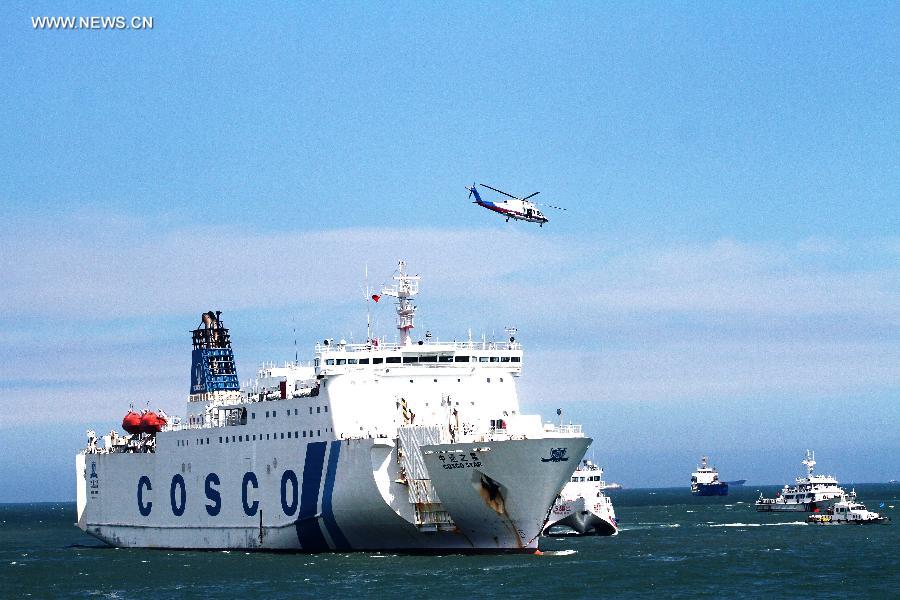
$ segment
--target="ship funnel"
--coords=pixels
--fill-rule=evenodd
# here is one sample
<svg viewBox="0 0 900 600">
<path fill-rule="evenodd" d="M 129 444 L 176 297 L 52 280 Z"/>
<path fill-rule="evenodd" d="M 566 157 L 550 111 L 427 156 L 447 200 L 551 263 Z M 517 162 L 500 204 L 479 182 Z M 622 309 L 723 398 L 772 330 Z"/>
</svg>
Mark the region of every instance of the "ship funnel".
<svg viewBox="0 0 900 600">
<path fill-rule="evenodd" d="M 202 313 L 200 326 L 192 332 L 192 358 L 190 394 L 201 394 L 219 391 L 238 391 L 239 387 L 235 366 L 235 362 L 228 329 L 223 326 L 221 320 L 221 311 Z"/>
</svg>

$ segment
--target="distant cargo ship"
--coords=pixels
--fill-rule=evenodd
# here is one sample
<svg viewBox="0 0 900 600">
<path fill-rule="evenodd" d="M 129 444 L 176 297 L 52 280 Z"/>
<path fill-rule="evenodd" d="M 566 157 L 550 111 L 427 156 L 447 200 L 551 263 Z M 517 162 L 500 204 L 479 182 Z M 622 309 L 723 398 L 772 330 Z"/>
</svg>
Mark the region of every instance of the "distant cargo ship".
<svg viewBox="0 0 900 600">
<path fill-rule="evenodd" d="M 691 493 L 695 496 L 728 496 L 728 483 L 719 480 L 717 469 L 709 464 L 707 456 L 703 456 L 697 470 L 692 474 L 691 481 Z"/>
</svg>

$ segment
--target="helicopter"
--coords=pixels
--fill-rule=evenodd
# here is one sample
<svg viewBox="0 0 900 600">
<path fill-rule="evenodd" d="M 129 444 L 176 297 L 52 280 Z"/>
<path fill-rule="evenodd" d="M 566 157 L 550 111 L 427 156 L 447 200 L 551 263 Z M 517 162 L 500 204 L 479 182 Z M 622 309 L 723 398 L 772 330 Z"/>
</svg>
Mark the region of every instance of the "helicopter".
<svg viewBox="0 0 900 600">
<path fill-rule="evenodd" d="M 495 202 L 483 200 L 474 182 L 472 187 L 465 187 L 469 192 L 469 199 L 474 195 L 475 199 L 473 203 L 498 213 L 506 218 L 507 223 L 510 219 L 538 223 L 541 227 L 550 220 L 538 209 L 537 204 L 528 200 L 541 192 L 535 192 L 523 198 L 516 197 L 511 194 L 484 184 L 478 184 L 485 188 L 504 195 L 511 199 Z M 559 210 L 566 210 L 562 207 L 549 206 Z"/>
</svg>

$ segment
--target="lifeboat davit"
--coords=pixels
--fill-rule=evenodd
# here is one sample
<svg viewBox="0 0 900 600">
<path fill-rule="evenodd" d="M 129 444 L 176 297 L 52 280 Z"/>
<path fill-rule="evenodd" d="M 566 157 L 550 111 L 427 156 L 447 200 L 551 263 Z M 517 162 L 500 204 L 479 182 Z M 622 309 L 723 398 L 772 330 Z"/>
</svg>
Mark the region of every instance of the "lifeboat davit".
<svg viewBox="0 0 900 600">
<path fill-rule="evenodd" d="M 152 411 L 148 411 L 141 416 L 140 429 L 141 432 L 154 434 L 162 430 L 163 427 L 167 424 L 167 420 L 163 417 Z"/>
<path fill-rule="evenodd" d="M 123 419 L 122 423 L 122 427 L 128 434 L 138 434 L 141 430 L 141 423 L 142 419 L 140 414 L 130 410 Z"/>
</svg>

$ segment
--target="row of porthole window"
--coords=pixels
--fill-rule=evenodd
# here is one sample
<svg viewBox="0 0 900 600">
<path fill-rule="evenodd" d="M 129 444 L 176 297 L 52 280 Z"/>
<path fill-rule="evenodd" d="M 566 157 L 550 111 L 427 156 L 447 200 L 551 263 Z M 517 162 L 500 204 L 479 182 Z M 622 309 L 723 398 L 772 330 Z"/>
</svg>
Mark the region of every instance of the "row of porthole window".
<svg viewBox="0 0 900 600">
<path fill-rule="evenodd" d="M 379 357 L 371 358 L 371 364 L 398 364 L 402 362 L 404 364 L 427 363 L 449 363 L 453 362 L 462 363 L 470 362 L 493 363 L 497 362 L 504 363 L 510 362 L 515 363 L 521 362 L 521 357 L 517 356 L 454 356 L 390 356 L 385 358 Z M 344 358 L 332 359 L 330 358 L 325 361 L 327 365 L 363 365 L 370 364 L 370 359 L 366 358 L 354 359 L 356 358 L 342 359 Z"/>
<path fill-rule="evenodd" d="M 315 413 L 318 414 L 325 413 L 329 413 L 327 404 L 325 407 L 319 406 L 313 407 L 309 405 L 309 414 L 312 415 L 313 413 L 313 408 L 315 408 Z M 277 410 L 270 411 L 265 411 L 265 418 L 270 418 L 270 416 L 273 418 L 277 417 Z M 299 415 L 299 409 L 295 408 L 293 411 L 293 415 L 295 416 Z M 285 416 L 291 416 L 291 409 L 287 409 Z M 256 412 L 251 412 L 251 419 L 256 419 Z"/>
<path fill-rule="evenodd" d="M 293 439 L 321 437 L 322 433 L 322 429 L 312 430 L 280 432 L 272 434 L 266 434 L 264 439 L 262 434 L 255 434 L 223 436 L 219 436 L 219 443 L 232 443 L 284 439 Z M 209 438 L 196 438 L 197 445 L 207 445 L 211 443 Z M 190 440 L 178 440 L 176 445 L 182 447 L 190 445 Z M 332 429 L 328 427 L 323 431 L 328 432 Z"/>
<path fill-rule="evenodd" d="M 487 383 L 491 383 L 491 378 L 489 377 L 485 379 Z M 409 383 L 415 383 L 415 379 L 409 379 Z M 502 383 L 505 380 L 501 377 L 497 379 Z M 439 382 L 437 378 L 436 377 L 433 381 L 435 383 Z M 461 379 L 457 379 L 457 382 L 461 382 Z"/>
</svg>

